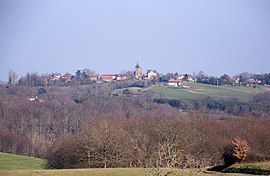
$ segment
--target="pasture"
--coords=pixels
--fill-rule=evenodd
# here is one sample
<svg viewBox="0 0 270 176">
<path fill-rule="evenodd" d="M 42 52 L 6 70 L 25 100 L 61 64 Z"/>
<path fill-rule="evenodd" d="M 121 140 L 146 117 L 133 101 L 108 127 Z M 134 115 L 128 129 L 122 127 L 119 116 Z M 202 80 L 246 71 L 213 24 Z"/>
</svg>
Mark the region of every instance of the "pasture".
<svg viewBox="0 0 270 176">
<path fill-rule="evenodd" d="M 0 152 L 0 173 L 4 172 L 4 170 L 13 170 L 11 171 L 18 170 L 30 170 L 39 169 L 43 169 L 46 163 L 46 161 L 42 159 L 31 157 L 15 155 L 15 154 L 4 153 Z"/>
<path fill-rule="evenodd" d="M 46 170 L 16 170 L 0 171 L 0 176 L 10 176 L 8 175 L 17 176 L 163 176 L 164 174 L 164 170 L 158 171 L 156 170 L 158 169 L 131 168 L 108 168 L 104 169 L 68 169 Z M 190 170 L 175 170 L 168 176 L 198 176 L 196 175 L 205 176 L 223 176 L 227 175 L 229 176 L 233 176 L 236 174 L 229 174 L 213 172 L 203 172 L 199 173 L 193 170 L 189 169 Z"/>
<path fill-rule="evenodd" d="M 241 86 L 233 86 L 231 85 L 219 86 L 204 84 L 199 83 L 185 82 L 184 84 L 189 87 L 185 89 L 176 87 L 166 86 L 159 86 L 157 85 L 144 89 L 140 90 L 143 91 L 149 92 L 150 91 L 154 93 L 154 97 L 157 98 L 179 99 L 198 99 L 209 96 L 211 97 L 222 98 L 228 98 L 230 97 L 239 98 L 245 101 L 248 101 L 251 96 L 257 94 L 257 93 L 270 92 L 270 88 L 268 87 L 262 86 L 258 86 L 254 88 L 253 87 Z"/>
<path fill-rule="evenodd" d="M 226 176 L 224 175 L 233 176 L 242 175 L 237 173 L 243 172 L 242 173 L 268 174 L 270 171 L 270 162 L 252 163 L 236 164 L 223 171 L 227 173 L 213 172 L 204 170 L 188 169 L 171 169 L 149 168 L 102 168 L 80 169 L 44 169 L 46 162 L 45 160 L 32 157 L 21 156 L 13 154 L 5 153 L 0 152 L 0 176 L 161 176 L 170 171 L 169 176 L 194 176 L 198 175 L 203 176 Z M 228 173 L 229 172 L 236 172 L 234 173 Z"/>
</svg>

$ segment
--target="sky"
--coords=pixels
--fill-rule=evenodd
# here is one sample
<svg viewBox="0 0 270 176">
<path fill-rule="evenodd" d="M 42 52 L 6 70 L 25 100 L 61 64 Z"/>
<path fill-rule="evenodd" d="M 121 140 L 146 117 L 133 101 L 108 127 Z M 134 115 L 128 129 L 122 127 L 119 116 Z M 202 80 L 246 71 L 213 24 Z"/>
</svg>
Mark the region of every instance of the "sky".
<svg viewBox="0 0 270 176">
<path fill-rule="evenodd" d="M 14 70 L 21 76 L 35 71 L 41 74 L 56 72 L 64 73 L 68 72 L 73 73 L 78 69 L 88 68 L 98 73 L 118 73 L 123 70 L 133 70 L 137 62 L 145 69 L 154 69 L 162 73 L 174 72 L 183 73 L 190 73 L 203 71 L 209 75 L 219 76 L 225 73 L 233 75 L 243 72 L 262 73 L 270 72 L 270 0 L 264 0 L 159 0 L 0 0 L 0 80 L 6 81 L 9 69 Z"/>
</svg>

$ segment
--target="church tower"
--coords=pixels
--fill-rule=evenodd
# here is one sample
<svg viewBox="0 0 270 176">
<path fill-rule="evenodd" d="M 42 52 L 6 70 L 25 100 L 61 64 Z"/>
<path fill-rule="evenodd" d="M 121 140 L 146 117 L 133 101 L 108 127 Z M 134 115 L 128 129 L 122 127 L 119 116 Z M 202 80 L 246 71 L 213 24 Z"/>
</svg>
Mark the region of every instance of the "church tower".
<svg viewBox="0 0 270 176">
<path fill-rule="evenodd" d="M 143 75 L 143 70 L 139 65 L 137 61 L 137 65 L 135 67 L 135 71 L 134 75 L 135 73 L 135 78 L 138 79 L 142 79 Z"/>
</svg>

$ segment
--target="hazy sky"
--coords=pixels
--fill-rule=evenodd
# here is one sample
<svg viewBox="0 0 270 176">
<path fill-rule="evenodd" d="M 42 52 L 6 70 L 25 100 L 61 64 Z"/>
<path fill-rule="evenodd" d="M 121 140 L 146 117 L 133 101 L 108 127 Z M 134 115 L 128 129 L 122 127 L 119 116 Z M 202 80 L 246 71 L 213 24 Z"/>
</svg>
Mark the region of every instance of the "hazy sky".
<svg viewBox="0 0 270 176">
<path fill-rule="evenodd" d="M 144 69 L 155 69 L 164 73 L 169 72 L 190 73 L 201 70 L 211 75 L 221 75 L 222 73 L 235 74 L 246 71 L 259 73 L 264 72 L 270 72 L 270 0 L 184 0 L 66 0 L 0 0 L 0 79 L 6 81 L 8 70 L 13 69 L 20 75 L 35 71 L 39 73 L 64 72 L 74 73 L 77 69 L 89 68 L 99 73 L 119 73 L 122 69 L 133 70 L 137 60 Z"/>
</svg>

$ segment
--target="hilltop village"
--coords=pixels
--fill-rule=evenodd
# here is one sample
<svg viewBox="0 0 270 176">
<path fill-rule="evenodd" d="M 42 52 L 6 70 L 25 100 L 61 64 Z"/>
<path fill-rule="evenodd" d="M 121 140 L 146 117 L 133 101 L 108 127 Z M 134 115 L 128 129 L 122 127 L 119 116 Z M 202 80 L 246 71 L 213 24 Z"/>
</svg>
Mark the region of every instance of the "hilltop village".
<svg viewBox="0 0 270 176">
<path fill-rule="evenodd" d="M 180 86 L 183 81 L 190 81 L 194 82 L 195 80 L 191 75 L 187 74 L 180 74 L 176 73 L 172 74 L 172 73 L 165 75 L 157 72 L 157 70 L 149 69 L 145 72 L 143 68 L 137 63 L 135 67 L 134 71 L 124 71 L 120 73 L 116 74 L 97 74 L 89 69 L 77 70 L 73 76 L 71 73 L 60 74 L 62 73 L 53 73 L 39 76 L 37 73 L 27 73 L 25 77 L 21 77 L 17 82 L 11 79 L 15 76 L 11 76 L 17 73 L 10 71 L 9 75 L 9 84 L 29 85 L 32 86 L 45 86 L 58 85 L 81 84 L 94 84 L 119 82 L 132 81 L 139 81 L 155 83 L 163 83 L 172 86 Z"/>
<path fill-rule="evenodd" d="M 122 71 L 121 73 L 113 74 L 97 74 L 93 71 L 89 69 L 77 70 L 75 74 L 67 73 L 63 74 L 59 73 L 55 73 L 39 75 L 38 73 L 28 73 L 24 76 L 23 76 L 18 80 L 18 76 L 15 71 L 10 70 L 8 76 L 8 84 L 11 85 L 38 86 L 61 86 L 78 85 L 93 84 L 123 82 L 142 82 L 145 84 L 158 84 L 182 88 L 187 88 L 184 84 L 184 82 L 195 82 L 205 84 L 218 85 L 216 86 L 225 85 L 237 85 L 250 86 L 255 88 L 259 85 L 266 86 L 270 86 L 270 73 L 260 74 L 242 73 L 238 75 L 232 76 L 225 74 L 219 77 L 209 76 L 205 74 L 201 71 L 197 73 L 190 74 L 168 73 L 167 74 L 159 73 L 157 70 L 149 69 L 145 72 L 143 68 L 137 63 L 132 71 Z"/>
</svg>

